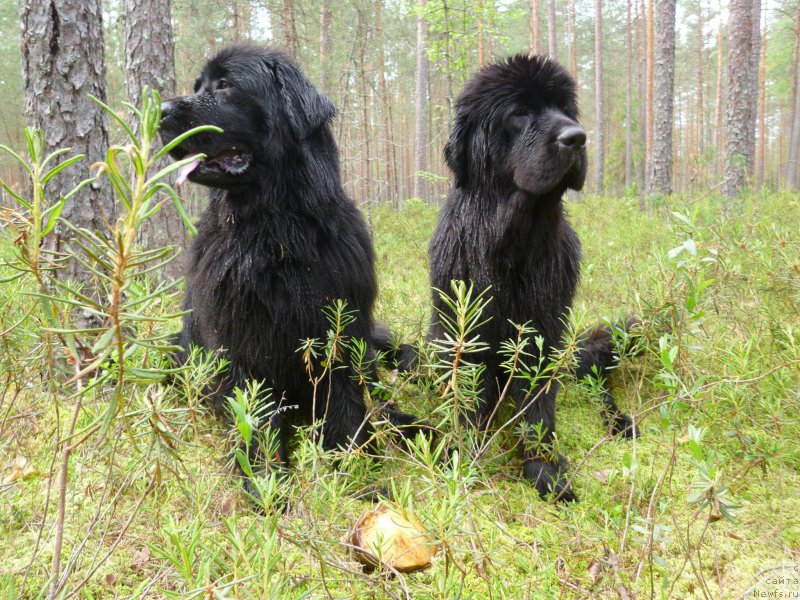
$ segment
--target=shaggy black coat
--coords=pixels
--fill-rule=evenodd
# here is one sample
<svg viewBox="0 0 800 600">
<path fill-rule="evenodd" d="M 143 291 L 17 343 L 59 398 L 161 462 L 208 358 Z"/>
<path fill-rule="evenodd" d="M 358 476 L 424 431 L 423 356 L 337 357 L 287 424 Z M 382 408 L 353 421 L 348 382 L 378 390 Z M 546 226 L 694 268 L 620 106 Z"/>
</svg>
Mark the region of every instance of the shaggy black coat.
<svg viewBox="0 0 800 600">
<path fill-rule="evenodd" d="M 477 291 L 491 287 L 491 300 L 483 316 L 491 318 L 479 329 L 480 339 L 489 345 L 489 350 L 467 359 L 486 364 L 481 402 L 467 418 L 478 428 L 486 427 L 508 377 L 497 354 L 502 342 L 516 338 L 515 324 L 530 323 L 544 340 L 544 351 L 560 348 L 566 327 L 565 320 L 578 284 L 581 255 L 579 238 L 565 217 L 562 196 L 568 189 L 581 190 L 587 170 L 586 135 L 579 125 L 575 81 L 561 65 L 545 57 L 517 56 L 484 68 L 469 81 L 457 101 L 454 127 L 445 148 L 445 159 L 455 178 L 429 248 L 431 285 L 440 290 L 449 291 L 451 280 L 473 281 Z M 531 439 L 523 440 L 524 474 L 543 496 L 552 493 L 564 501 L 577 499 L 567 483 L 564 461 L 549 451 L 555 429 L 555 399 L 558 387 L 554 382 L 526 394 L 525 381 L 514 379 L 509 394 L 532 432 L 538 425 L 543 431 L 542 445 Z M 591 363 L 603 369 L 613 363 L 609 329 L 599 328 L 582 349 L 582 375 L 590 374 Z M 431 337 L 442 337 L 443 329 L 437 313 L 449 310 L 434 291 L 434 315 Z M 630 423 L 618 410 L 610 394 L 606 395 L 622 432 Z M 527 346 L 534 354 L 527 364 L 538 365 L 537 346 L 532 338 Z"/>
<path fill-rule="evenodd" d="M 171 153 L 178 160 L 201 152 L 207 157 L 184 168 L 180 177 L 212 188 L 209 203 L 187 257 L 185 309 L 192 311 L 186 315 L 178 343 L 188 351 L 190 344 L 221 351 L 231 364 L 209 391 L 211 403 L 219 415 L 226 414 L 225 397 L 252 379 L 264 381 L 280 409 L 273 413 L 269 425 L 277 431 L 278 447 L 274 459 L 284 464 L 288 458 L 287 444 L 290 422 L 324 418 L 323 446 L 329 449 L 363 445 L 373 431 L 366 417 L 365 392 L 347 355 L 314 391 L 310 378 L 320 375 L 319 365 L 310 376 L 298 349 L 305 338 L 324 340 L 331 326 L 322 310 L 341 298 L 356 317 L 344 332 L 348 338 L 370 340 L 373 334 L 372 312 L 377 290 L 372 244 L 363 216 L 343 190 L 340 179 L 338 149 L 329 125 L 336 111 L 332 103 L 309 83 L 298 67 L 277 50 L 239 45 L 222 50 L 205 65 L 192 94 L 164 102 L 161 135 L 166 142 L 197 125 L 218 125 L 224 133 L 205 133 L 188 138 Z"/>
</svg>

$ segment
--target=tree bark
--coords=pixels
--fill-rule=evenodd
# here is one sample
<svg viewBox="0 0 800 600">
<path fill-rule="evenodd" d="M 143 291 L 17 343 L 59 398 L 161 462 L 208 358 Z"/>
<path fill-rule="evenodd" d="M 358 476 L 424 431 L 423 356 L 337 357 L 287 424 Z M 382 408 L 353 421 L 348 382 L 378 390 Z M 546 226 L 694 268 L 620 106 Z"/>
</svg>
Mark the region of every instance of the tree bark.
<svg viewBox="0 0 800 600">
<path fill-rule="evenodd" d="M 385 73 L 384 33 L 382 23 L 382 6 L 383 0 L 375 0 L 374 4 L 375 18 L 375 33 L 378 45 L 379 88 L 380 92 L 383 133 L 382 140 L 382 148 L 387 194 L 394 207 L 399 209 L 399 191 L 397 187 L 397 162 L 392 124 L 391 109 Z"/>
<path fill-rule="evenodd" d="M 548 52 L 551 57 L 555 59 L 558 59 L 557 44 L 556 21 L 556 5 L 555 0 L 548 0 Z"/>
<path fill-rule="evenodd" d="M 755 172 L 756 128 L 758 111 L 759 79 L 761 44 L 761 27 L 760 23 L 761 11 L 761 0 L 752 0 L 751 12 L 752 16 L 752 37 L 749 69 L 751 74 L 750 81 L 750 92 L 747 98 L 747 164 L 748 174 L 752 176 Z"/>
<path fill-rule="evenodd" d="M 530 55 L 538 55 L 541 51 L 541 43 L 539 17 L 539 7 L 538 0 L 530 0 L 529 28 L 530 32 Z"/>
<path fill-rule="evenodd" d="M 578 80 L 577 42 L 576 29 L 576 15 L 575 0 L 568 0 L 568 11 L 567 22 L 569 45 L 569 55 L 568 59 L 570 71 L 577 82 Z"/>
<path fill-rule="evenodd" d="M 418 0 L 417 29 L 416 55 L 417 60 L 415 94 L 415 142 L 414 185 L 414 197 L 423 199 L 427 201 L 426 183 L 422 173 L 426 171 L 426 121 L 429 67 L 429 61 L 426 53 L 428 25 L 425 16 L 425 12 L 427 5 L 427 0 Z"/>
<path fill-rule="evenodd" d="M 360 133 L 362 137 L 364 151 L 363 156 L 364 172 L 362 201 L 368 202 L 367 207 L 370 216 L 372 211 L 373 190 L 372 186 L 374 178 L 372 164 L 372 156 L 370 139 L 372 135 L 370 123 L 369 105 L 370 105 L 366 54 L 367 50 L 369 26 L 365 12 L 367 8 L 360 5 L 357 11 L 358 16 L 357 33 L 359 42 L 358 63 L 358 73 L 361 101 L 361 122 Z"/>
<path fill-rule="evenodd" d="M 603 68 L 602 53 L 603 41 L 602 18 L 602 0 L 595 0 L 595 101 L 596 121 L 595 146 L 596 150 L 595 171 L 595 190 L 597 194 L 602 194 L 604 190 L 605 150 L 604 130 L 605 126 L 604 109 Z"/>
<path fill-rule="evenodd" d="M 633 33 L 632 10 L 632 0 L 627 0 L 626 5 L 626 97 L 625 113 L 626 115 L 625 124 L 625 188 L 629 189 L 632 183 L 633 149 L 633 128 L 632 117 L 633 107 L 632 90 L 634 86 L 633 75 Z"/>
<path fill-rule="evenodd" d="M 767 29 L 765 23 L 763 27 L 763 31 L 761 35 L 761 45 L 759 66 L 758 89 L 758 145 L 756 157 L 756 179 L 762 187 L 766 182 L 767 144 L 766 115 L 766 64 L 767 42 Z"/>
<path fill-rule="evenodd" d="M 298 42 L 295 18 L 295 13 L 293 0 L 283 0 L 281 24 L 285 49 L 288 54 L 296 60 L 298 57 Z"/>
<path fill-rule="evenodd" d="M 795 36 L 795 49 L 792 61 L 793 91 L 793 104 L 789 144 L 786 171 L 786 185 L 789 189 L 800 190 L 800 2 L 797 9 Z"/>
<path fill-rule="evenodd" d="M 486 63 L 485 36 L 484 5 L 483 1 L 479 0 L 476 7 L 477 12 L 478 58 L 478 63 L 479 67 L 483 67 Z M 426 32 L 427 37 L 427 21 L 425 22 Z"/>
<path fill-rule="evenodd" d="M 87 155 L 84 161 L 62 172 L 48 183 L 47 194 L 53 201 L 73 189 L 78 183 L 89 176 L 89 165 L 104 158 L 108 143 L 107 117 L 101 108 L 90 100 L 88 93 L 105 101 L 106 92 L 101 0 L 19 0 L 22 40 L 23 81 L 25 100 L 25 113 L 33 126 L 45 131 L 47 152 L 66 147 L 72 148 L 69 156 L 81 153 Z M 102 229 L 104 219 L 114 220 L 114 203 L 108 190 L 96 183 L 86 187 L 67 204 L 61 216 L 76 226 L 95 231 Z M 67 229 L 58 226 L 47 246 L 62 253 L 73 234 Z M 60 274 L 90 285 L 89 274 L 82 270 L 76 261 L 71 261 Z"/>
<path fill-rule="evenodd" d="M 654 99 L 654 74 L 655 68 L 654 59 L 655 53 L 654 49 L 655 31 L 654 23 L 655 17 L 654 0 L 648 0 L 646 16 L 646 55 L 645 118 L 645 186 L 648 191 L 651 187 L 650 179 L 652 174 L 653 146 L 653 139 L 654 127 L 653 123 Z"/>
<path fill-rule="evenodd" d="M 702 3 L 698 3 L 697 52 L 697 61 L 698 65 L 697 72 L 697 105 L 696 112 L 697 145 L 696 150 L 698 154 L 702 154 L 705 148 L 705 120 L 704 97 L 704 85 L 705 75 L 704 66 L 705 60 L 704 56 L 705 52 L 705 37 L 704 30 L 705 22 Z"/>
<path fill-rule="evenodd" d="M 675 54 L 675 26 L 676 0 L 656 0 L 657 35 L 656 44 L 654 96 L 655 95 L 653 144 L 652 173 L 648 180 L 648 193 L 671 194 L 672 190 L 673 146 L 674 86 Z"/>
<path fill-rule="evenodd" d="M 321 77 L 322 88 L 323 92 L 329 95 L 332 93 L 332 74 L 331 61 L 333 49 L 332 36 L 331 36 L 333 16 L 332 7 L 332 0 L 323 0 L 320 10 L 320 49 L 319 62 Z"/>
<path fill-rule="evenodd" d="M 249 41 L 251 38 L 252 14 L 251 4 L 248 2 L 235 1 L 232 6 L 234 23 L 234 37 L 236 41 Z M 156 20 L 161 16 L 159 13 L 154 13 Z"/>
<path fill-rule="evenodd" d="M 731 0 L 729 11 L 728 30 L 728 60 L 726 130 L 727 139 L 725 147 L 723 193 L 731 197 L 737 195 L 747 184 L 748 177 L 751 173 L 748 153 L 751 147 L 751 139 L 754 135 L 754 116 L 752 110 L 756 73 L 753 69 L 754 52 L 752 47 L 754 38 L 753 28 L 754 0 Z"/>
<path fill-rule="evenodd" d="M 123 5 L 124 22 L 126 91 L 131 103 L 138 107 L 142 101 L 142 92 L 144 87 L 157 90 L 165 100 L 175 96 L 175 50 L 171 20 L 171 0 L 124 0 Z M 143 226 L 140 232 L 138 242 L 147 248 L 161 247 L 170 244 L 185 248 L 187 238 L 183 222 L 170 199 L 166 197 L 159 212 L 152 216 Z M 181 277 L 183 270 L 180 260 L 174 260 L 164 267 L 164 275 L 169 278 Z M 166 157 L 154 168 L 159 169 L 171 162 Z"/>
<path fill-rule="evenodd" d="M 715 110 L 715 125 L 714 140 L 716 145 L 717 155 L 715 162 L 714 174 L 718 178 L 723 169 L 725 139 L 725 133 L 723 125 L 723 114 L 724 92 L 723 78 L 724 70 L 724 30 L 722 20 L 720 20 L 717 37 L 717 70 L 716 87 Z"/>
</svg>

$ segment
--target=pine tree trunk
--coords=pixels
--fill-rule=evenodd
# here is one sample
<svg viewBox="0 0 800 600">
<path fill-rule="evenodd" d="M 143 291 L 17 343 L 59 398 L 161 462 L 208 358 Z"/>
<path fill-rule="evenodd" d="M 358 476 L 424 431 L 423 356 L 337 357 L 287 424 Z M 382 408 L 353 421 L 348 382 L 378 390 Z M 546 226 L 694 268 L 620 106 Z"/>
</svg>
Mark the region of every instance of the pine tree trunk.
<svg viewBox="0 0 800 600">
<path fill-rule="evenodd" d="M 595 96 L 596 130 L 594 143 L 596 152 L 595 169 L 595 190 L 597 194 L 602 194 L 604 190 L 605 153 L 604 148 L 605 143 L 604 136 L 605 121 L 604 116 L 603 64 L 602 57 L 603 38 L 602 23 L 602 0 L 595 0 Z"/>
<path fill-rule="evenodd" d="M 485 35 L 484 10 L 484 3 L 480 0 L 479 0 L 476 7 L 477 12 L 478 58 L 478 64 L 480 68 L 486 64 Z M 427 21 L 426 23 L 426 37 L 427 35 Z"/>
<path fill-rule="evenodd" d="M 655 53 L 654 48 L 655 29 L 654 24 L 654 0 L 648 0 L 646 16 L 646 53 L 645 106 L 645 186 L 648 192 L 651 188 L 651 182 L 653 154 L 653 136 L 654 130 L 653 126 L 654 94 L 654 73 L 655 69 L 654 60 Z"/>
<path fill-rule="evenodd" d="M 428 26 L 425 18 L 426 0 L 418 0 L 417 31 L 417 45 L 416 49 L 417 59 L 415 95 L 415 147 L 414 178 L 414 197 L 428 200 L 426 189 L 425 180 L 421 173 L 426 171 L 426 121 L 429 68 L 429 63 L 426 51 Z"/>
<path fill-rule="evenodd" d="M 298 43 L 293 0 L 283 0 L 281 25 L 285 50 L 295 61 L 298 57 Z"/>
<path fill-rule="evenodd" d="M 792 61 L 793 93 L 793 105 L 791 119 L 789 146 L 786 169 L 786 185 L 789 189 L 800 190 L 800 4 L 798 4 L 797 10 L 795 36 L 796 35 L 794 52 Z"/>
<path fill-rule="evenodd" d="M 555 59 L 558 59 L 557 45 L 556 22 L 556 7 L 555 0 L 548 0 L 548 51 L 550 56 Z"/>
<path fill-rule="evenodd" d="M 540 54 L 541 50 L 540 25 L 539 22 L 539 9 L 538 0 L 530 0 L 529 28 L 530 32 L 530 55 L 536 55 Z"/>
<path fill-rule="evenodd" d="M 766 64 L 767 42 L 767 29 L 765 22 L 761 38 L 761 45 L 758 84 L 758 145 L 756 159 L 756 179 L 762 187 L 766 182 L 767 171 L 766 169 L 767 157 L 766 103 Z"/>
<path fill-rule="evenodd" d="M 675 55 L 675 22 L 676 0 L 656 0 L 657 23 L 655 87 L 654 124 L 652 169 L 652 174 L 649 178 L 648 193 L 671 194 L 672 190 L 673 147 L 674 85 Z"/>
<path fill-rule="evenodd" d="M 252 14 L 251 4 L 248 2 L 235 1 L 233 5 L 234 33 L 234 37 L 236 41 L 249 41 L 251 38 Z"/>
<path fill-rule="evenodd" d="M 729 11 L 728 30 L 728 66 L 727 89 L 726 130 L 727 141 L 725 147 L 723 193 L 731 197 L 737 195 L 747 184 L 747 180 L 750 173 L 748 153 L 751 147 L 751 139 L 754 133 L 752 108 L 756 74 L 753 69 L 753 13 L 754 0 L 731 0 Z"/>
<path fill-rule="evenodd" d="M 576 15 L 575 0 L 568 0 L 568 11 L 567 22 L 569 45 L 569 56 L 568 58 L 570 71 L 577 82 L 578 80 L 577 43 L 576 28 Z"/>
<path fill-rule="evenodd" d="M 719 177 L 723 170 L 723 166 L 725 139 L 725 133 L 723 125 L 723 112 L 724 90 L 723 80 L 724 66 L 724 45 L 723 24 L 720 19 L 717 37 L 717 70 L 716 87 L 715 110 L 715 127 L 714 138 L 717 153 L 714 172 L 715 177 Z"/>
<path fill-rule="evenodd" d="M 331 36 L 333 15 L 332 8 L 332 0 L 323 0 L 320 10 L 320 43 L 319 62 L 321 77 L 321 85 L 324 93 L 330 95 L 332 92 L 332 74 L 331 61 L 333 49 L 332 37 Z"/>
<path fill-rule="evenodd" d="M 88 93 L 105 101 L 106 91 L 101 1 L 97 0 L 61 0 L 57 3 L 38 0 L 19 0 L 22 40 L 23 80 L 26 113 L 32 125 L 45 131 L 47 153 L 66 146 L 72 149 L 68 155 L 85 154 L 86 158 L 77 165 L 65 170 L 47 184 L 47 197 L 52 200 L 64 195 L 89 175 L 89 165 L 104 158 L 108 143 L 107 115 L 88 97 Z M 94 231 L 103 228 L 103 219 L 114 220 L 114 205 L 109 191 L 96 183 L 86 187 L 67 204 L 61 216 L 76 226 Z M 68 229 L 58 226 L 47 246 L 56 252 L 63 252 L 72 235 Z M 82 270 L 76 261 L 71 261 L 60 275 L 90 284 L 89 274 Z"/>
<path fill-rule="evenodd" d="M 748 95 L 747 114 L 747 171 L 750 176 L 755 175 L 756 128 L 758 112 L 759 78 L 760 65 L 761 37 L 760 21 L 761 13 L 761 0 L 752 0 L 752 33 L 751 51 L 749 68 L 751 73 L 750 82 L 750 91 Z"/>
<path fill-rule="evenodd" d="M 395 208 L 399 208 L 399 192 L 397 188 L 397 162 L 392 124 L 392 115 L 385 73 L 384 31 L 382 25 L 382 0 L 375 0 L 374 4 L 375 18 L 375 33 L 378 45 L 378 52 L 379 86 L 380 92 L 383 133 L 382 140 L 382 150 L 386 182 L 387 197 Z"/>
<path fill-rule="evenodd" d="M 126 91 L 131 103 L 135 106 L 141 105 L 143 87 L 157 90 L 165 100 L 175 96 L 175 49 L 171 21 L 171 0 L 123 0 L 124 27 Z M 170 199 L 165 198 L 160 211 L 151 217 L 143 226 L 140 232 L 138 242 L 147 248 L 156 248 L 169 244 L 184 248 L 186 244 L 186 232 L 181 218 Z M 172 279 L 180 277 L 184 271 L 179 258 L 164 266 L 164 275 Z M 155 168 L 160 169 L 171 161 L 165 157 Z"/>
<path fill-rule="evenodd" d="M 634 86 L 633 75 L 633 33 L 632 10 L 632 0 L 627 0 L 626 5 L 626 100 L 625 110 L 626 112 L 625 135 L 625 188 L 629 189 L 632 183 L 633 149 L 633 130 L 632 115 L 633 107 L 632 90 Z"/>
<path fill-rule="evenodd" d="M 358 10 L 358 20 L 357 33 L 359 42 L 358 63 L 358 73 L 361 101 L 361 122 L 360 133 L 362 137 L 364 152 L 363 157 L 364 169 L 363 194 L 362 201 L 368 202 L 367 207 L 370 214 L 373 197 L 372 183 L 374 179 L 372 165 L 372 157 L 370 140 L 372 135 L 371 131 L 369 109 L 370 104 L 366 54 L 367 50 L 368 24 L 365 12 L 366 7 L 360 8 Z"/>
<path fill-rule="evenodd" d="M 697 144 L 696 149 L 697 153 L 702 155 L 705 148 L 705 131 L 704 82 L 705 78 L 704 63 L 705 41 L 704 28 L 705 22 L 702 4 L 698 3 L 698 28 L 697 51 L 697 61 L 698 65 L 697 74 L 697 106 L 695 118 L 697 134 Z"/>
</svg>

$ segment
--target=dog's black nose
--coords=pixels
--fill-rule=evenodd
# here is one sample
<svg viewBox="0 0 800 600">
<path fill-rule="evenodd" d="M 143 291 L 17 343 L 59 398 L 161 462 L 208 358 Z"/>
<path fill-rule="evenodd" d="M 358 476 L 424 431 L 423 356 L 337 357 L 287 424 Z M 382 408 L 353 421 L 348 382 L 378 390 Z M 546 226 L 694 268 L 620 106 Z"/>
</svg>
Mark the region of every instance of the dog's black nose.
<svg viewBox="0 0 800 600">
<path fill-rule="evenodd" d="M 585 131 L 581 127 L 575 126 L 570 126 L 561 131 L 557 139 L 560 145 L 567 147 L 578 149 L 585 145 L 587 136 Z"/>
<path fill-rule="evenodd" d="M 175 103 L 173 100 L 169 100 L 162 102 L 161 109 L 161 118 L 163 119 L 169 116 L 170 113 L 173 109 L 174 111 Z"/>
</svg>

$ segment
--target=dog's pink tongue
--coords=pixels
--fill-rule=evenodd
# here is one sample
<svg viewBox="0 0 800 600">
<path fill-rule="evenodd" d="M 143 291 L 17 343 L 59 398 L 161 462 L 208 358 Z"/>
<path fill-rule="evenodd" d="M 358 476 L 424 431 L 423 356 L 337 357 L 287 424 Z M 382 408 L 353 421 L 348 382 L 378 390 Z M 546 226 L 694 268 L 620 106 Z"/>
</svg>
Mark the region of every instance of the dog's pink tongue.
<svg viewBox="0 0 800 600">
<path fill-rule="evenodd" d="M 176 181 L 176 185 L 180 186 L 185 183 L 190 173 L 195 170 L 202 160 L 196 159 L 191 162 L 187 164 L 180 168 Z"/>
</svg>

